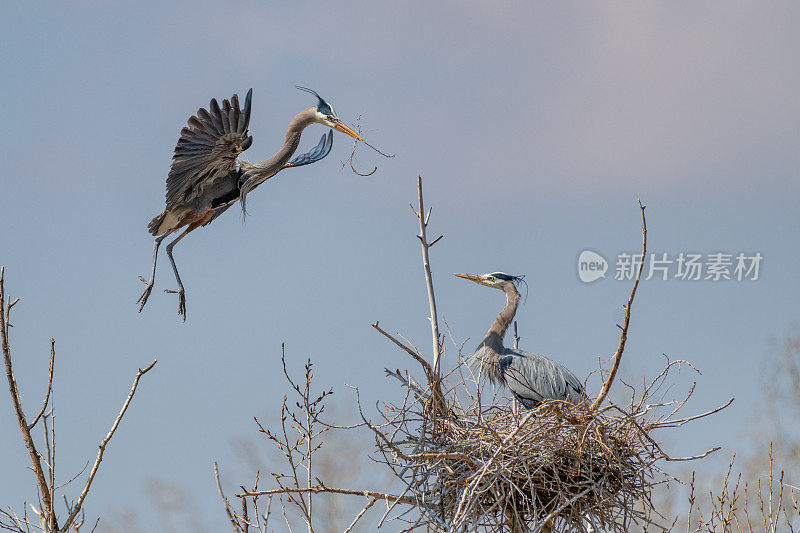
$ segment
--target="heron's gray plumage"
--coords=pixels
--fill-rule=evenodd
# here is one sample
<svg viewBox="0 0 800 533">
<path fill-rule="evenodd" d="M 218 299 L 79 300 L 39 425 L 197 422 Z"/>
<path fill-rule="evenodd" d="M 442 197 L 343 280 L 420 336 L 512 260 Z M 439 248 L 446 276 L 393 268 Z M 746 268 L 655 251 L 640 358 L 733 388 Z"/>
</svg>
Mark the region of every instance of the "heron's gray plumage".
<svg viewBox="0 0 800 533">
<path fill-rule="evenodd" d="M 332 107 L 313 90 L 301 88 L 317 97 L 318 105 L 303 110 L 290 122 L 283 145 L 270 159 L 255 163 L 238 160 L 238 156 L 251 146 L 253 138 L 248 133 L 252 99 L 252 88 L 247 92 L 243 109 L 236 94 L 219 104 L 216 99 L 211 99 L 208 109 L 201 107 L 182 130 L 174 152 L 172 164 L 166 182 L 166 209 L 148 223 L 148 229 L 155 238 L 152 271 L 150 281 L 140 278 L 147 286 L 138 301 L 142 310 L 152 290 L 159 245 L 165 237 L 181 228 L 187 228 L 166 248 L 179 288 L 179 313 L 185 316 L 185 301 L 184 290 L 171 250 L 179 240 L 198 227 L 208 225 L 237 201 L 241 201 L 243 213 L 247 194 L 260 184 L 284 169 L 313 163 L 327 156 L 332 149 L 333 135 L 324 135 L 318 145 L 308 153 L 292 158 L 298 147 L 303 130 L 315 122 L 343 132 L 358 140 L 364 141 L 360 136 L 337 118 Z"/>
<path fill-rule="evenodd" d="M 266 160 L 257 163 L 241 162 L 241 169 L 238 178 L 238 187 L 243 213 L 246 209 L 246 196 L 253 189 L 285 168 L 287 164 L 299 145 L 302 133 L 305 128 L 316 121 L 316 107 L 311 107 L 302 111 L 290 122 L 283 145 L 273 156 Z"/>
<path fill-rule="evenodd" d="M 234 94 L 230 101 L 224 100 L 221 108 L 215 98 L 210 101 L 210 111 L 202 108 L 188 120 L 187 127 L 183 128 L 174 152 L 173 160 L 167 180 L 166 205 L 168 210 L 183 204 L 193 202 L 194 198 L 208 196 L 207 190 L 213 188 L 217 181 L 228 181 L 220 189 L 225 190 L 237 185 L 237 157 L 252 145 L 252 136 L 248 135 L 252 96 L 252 88 L 247 94 L 243 111 L 239 106 L 238 95 Z"/>
<path fill-rule="evenodd" d="M 503 339 L 509 325 L 515 316 L 520 296 L 515 284 L 523 279 L 499 272 L 482 276 L 464 275 L 459 276 L 487 286 L 503 290 L 507 298 L 506 305 L 495 320 L 474 354 L 473 359 L 480 367 L 481 371 L 493 383 L 506 386 L 525 408 L 533 408 L 542 401 L 557 400 L 578 403 L 586 398 L 584 387 L 580 380 L 565 366 L 549 358 L 536 354 L 503 346 Z"/>
<path fill-rule="evenodd" d="M 563 400 L 572 403 L 578 403 L 585 398 L 583 385 L 572 372 L 562 365 L 546 357 L 534 353 L 506 348 L 502 353 L 502 357 L 499 363 L 501 370 L 503 381 L 516 398 L 527 408 L 531 408 L 541 401 L 549 399 Z"/>
</svg>

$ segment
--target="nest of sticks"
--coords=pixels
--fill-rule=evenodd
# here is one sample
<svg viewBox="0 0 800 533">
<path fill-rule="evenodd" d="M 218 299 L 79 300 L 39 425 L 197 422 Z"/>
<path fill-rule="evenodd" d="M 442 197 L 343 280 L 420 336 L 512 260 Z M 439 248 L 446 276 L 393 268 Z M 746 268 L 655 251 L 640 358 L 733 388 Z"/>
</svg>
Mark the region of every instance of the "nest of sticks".
<svg viewBox="0 0 800 533">
<path fill-rule="evenodd" d="M 648 512 L 650 487 L 656 473 L 654 462 L 661 455 L 643 427 L 633 417 L 625 415 L 591 414 L 585 405 L 575 406 L 551 401 L 530 411 L 517 412 L 510 406 L 496 407 L 483 416 L 451 409 L 450 416 L 437 418 L 428 433 L 429 445 L 422 454 L 410 454 L 408 464 L 416 475 L 414 482 L 426 486 L 428 497 L 435 495 L 435 500 L 429 507 L 438 509 L 440 518 L 454 530 L 484 526 L 492 530 L 528 531 L 535 523 L 570 531 L 585 531 L 590 524 L 594 529 L 626 529 L 635 509 L 637 513 Z"/>
<path fill-rule="evenodd" d="M 651 499 L 652 488 L 670 478 L 660 467 L 664 461 L 701 459 L 718 448 L 690 457 L 670 458 L 651 434 L 655 429 L 677 427 L 725 408 L 731 401 L 708 412 L 684 418 L 677 417 L 693 392 L 693 386 L 682 399 L 666 400 L 670 369 L 690 364 L 684 361 L 668 361 L 663 371 L 639 391 L 633 391 L 625 405 L 610 403 L 601 409 L 587 402 L 577 405 L 555 401 L 543 403 L 531 410 L 519 410 L 513 405 L 484 405 L 481 401 L 481 382 L 464 363 L 442 380 L 416 381 L 408 371 L 387 371 L 388 375 L 399 380 L 406 391 L 403 402 L 382 405 L 382 423 L 366 422 L 375 433 L 379 454 L 377 460 L 389 466 L 406 488 L 402 497 L 404 504 L 412 499 L 420 512 L 407 514 L 409 529 L 425 526 L 437 531 L 579 531 L 629 531 L 632 527 L 655 523 L 650 518 L 655 511 Z M 423 364 L 427 379 L 434 377 L 429 367 Z"/>
</svg>

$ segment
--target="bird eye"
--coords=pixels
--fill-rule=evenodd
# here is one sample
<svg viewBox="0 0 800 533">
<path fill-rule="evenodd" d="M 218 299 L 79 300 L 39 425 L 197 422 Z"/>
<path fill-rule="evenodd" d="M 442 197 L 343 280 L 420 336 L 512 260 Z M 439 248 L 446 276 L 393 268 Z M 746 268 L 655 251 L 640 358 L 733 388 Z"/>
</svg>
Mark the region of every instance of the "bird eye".
<svg viewBox="0 0 800 533">
<path fill-rule="evenodd" d="M 336 122 L 337 120 L 337 118 L 333 115 L 328 115 L 328 120 L 330 120 L 332 122 Z"/>
<path fill-rule="evenodd" d="M 493 282 L 497 280 L 492 276 L 489 276 L 489 281 Z"/>
</svg>

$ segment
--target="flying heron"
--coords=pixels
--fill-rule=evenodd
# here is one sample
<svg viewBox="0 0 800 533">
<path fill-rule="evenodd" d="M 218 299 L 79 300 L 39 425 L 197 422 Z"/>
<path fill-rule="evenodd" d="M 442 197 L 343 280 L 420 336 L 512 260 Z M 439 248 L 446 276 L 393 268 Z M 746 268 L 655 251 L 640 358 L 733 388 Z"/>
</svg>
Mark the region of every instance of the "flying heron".
<svg viewBox="0 0 800 533">
<path fill-rule="evenodd" d="M 327 156 L 332 147 L 333 131 L 324 134 L 317 146 L 310 151 L 291 159 L 297 149 L 302 131 L 309 125 L 317 123 L 346 134 L 361 142 L 365 140 L 338 118 L 332 106 L 313 90 L 300 86 L 296 87 L 313 95 L 318 99 L 317 105 L 304 109 L 290 122 L 283 145 L 275 155 L 263 161 L 254 163 L 237 160 L 238 156 L 252 145 L 252 136 L 248 135 L 252 95 L 252 88 L 245 96 L 244 109 L 240 109 L 238 95 L 234 94 L 230 100 L 223 100 L 221 107 L 216 99 L 212 99 L 208 109 L 200 108 L 181 131 L 166 183 L 166 209 L 149 223 L 148 229 L 155 239 L 151 277 L 149 281 L 139 278 L 147 286 L 137 301 L 141 312 L 153 289 L 159 245 L 164 238 L 185 226 L 184 232 L 167 245 L 166 249 L 179 289 L 164 291 L 179 294 L 179 314 L 186 320 L 185 292 L 172 253 L 174 246 L 189 233 L 199 227 L 207 225 L 240 199 L 244 213 L 246 195 L 256 187 L 283 169 L 311 164 Z"/>
<path fill-rule="evenodd" d="M 507 299 L 506 305 L 491 326 L 486 336 L 474 354 L 475 359 L 480 363 L 481 371 L 485 373 L 491 382 L 507 386 L 518 401 L 527 409 L 533 408 L 542 401 L 555 400 L 578 403 L 584 400 L 586 396 L 583 385 L 571 371 L 559 363 L 540 355 L 503 346 L 503 338 L 516 313 L 520 295 L 516 285 L 524 278 L 499 272 L 479 275 L 459 274 L 454 275 L 482 285 L 503 291 Z"/>
</svg>

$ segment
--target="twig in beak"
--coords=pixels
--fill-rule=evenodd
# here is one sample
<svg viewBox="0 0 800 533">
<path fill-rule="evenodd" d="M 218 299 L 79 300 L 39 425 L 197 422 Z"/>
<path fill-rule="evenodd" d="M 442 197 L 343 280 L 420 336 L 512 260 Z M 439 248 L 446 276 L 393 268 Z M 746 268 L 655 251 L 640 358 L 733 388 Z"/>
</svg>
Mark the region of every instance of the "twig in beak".
<svg viewBox="0 0 800 533">
<path fill-rule="evenodd" d="M 342 169 L 347 164 L 349 164 L 353 172 L 358 175 L 364 177 L 370 176 L 378 170 L 378 166 L 376 164 L 372 171 L 365 173 L 359 172 L 354 166 L 353 160 L 357 146 L 358 140 L 354 140 L 353 147 L 350 155 L 346 161 L 342 165 Z M 367 142 L 362 140 L 363 143 L 385 157 L 390 158 L 394 158 L 396 154 L 386 154 L 381 151 Z M 361 115 L 359 115 L 356 120 L 354 127 L 352 129 L 357 132 L 359 136 L 361 136 L 362 130 L 360 126 Z"/>
</svg>

